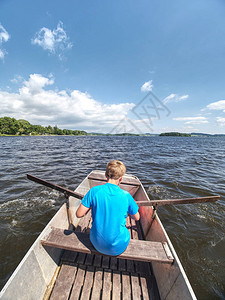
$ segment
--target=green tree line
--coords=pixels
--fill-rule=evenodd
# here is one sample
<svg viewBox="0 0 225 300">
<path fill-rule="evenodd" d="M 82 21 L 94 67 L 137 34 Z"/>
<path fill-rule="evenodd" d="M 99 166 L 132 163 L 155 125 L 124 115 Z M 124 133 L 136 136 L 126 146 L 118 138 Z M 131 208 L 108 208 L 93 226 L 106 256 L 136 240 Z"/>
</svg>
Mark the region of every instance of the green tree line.
<svg viewBox="0 0 225 300">
<path fill-rule="evenodd" d="M 28 121 L 21 119 L 17 120 L 14 118 L 7 117 L 3 117 L 1 118 L 0 119 L 0 134 L 3 135 L 87 135 L 87 132 L 79 130 L 59 129 L 56 124 L 54 127 L 50 126 L 50 125 L 46 127 L 39 125 L 33 125 L 28 122 Z"/>
</svg>

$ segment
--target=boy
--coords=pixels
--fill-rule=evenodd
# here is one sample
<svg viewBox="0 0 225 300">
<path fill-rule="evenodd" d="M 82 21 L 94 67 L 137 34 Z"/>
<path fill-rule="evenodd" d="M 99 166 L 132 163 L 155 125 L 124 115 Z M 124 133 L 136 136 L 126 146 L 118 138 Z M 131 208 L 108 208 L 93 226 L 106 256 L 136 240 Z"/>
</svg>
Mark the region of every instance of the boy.
<svg viewBox="0 0 225 300">
<path fill-rule="evenodd" d="M 96 250 L 104 254 L 115 256 L 124 252 L 128 245 L 130 240 L 130 235 L 128 230 L 125 225 L 126 225 L 127 212 L 135 220 L 139 220 L 140 216 L 138 210 L 139 208 L 132 196 L 126 191 L 122 190 L 119 186 L 126 171 L 125 165 L 121 161 L 114 160 L 107 164 L 106 174 L 107 182 L 106 184 L 91 188 L 81 201 L 81 203 L 76 212 L 76 216 L 80 218 L 84 216 L 91 207 L 92 214 L 92 226 L 90 234 L 90 239 Z"/>
</svg>

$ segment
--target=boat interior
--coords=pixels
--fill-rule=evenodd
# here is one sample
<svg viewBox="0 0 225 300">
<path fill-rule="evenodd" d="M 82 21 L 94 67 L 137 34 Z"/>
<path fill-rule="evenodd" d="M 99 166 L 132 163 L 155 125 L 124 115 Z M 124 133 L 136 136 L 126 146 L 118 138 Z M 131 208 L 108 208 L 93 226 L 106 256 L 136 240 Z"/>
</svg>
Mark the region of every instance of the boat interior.
<svg viewBox="0 0 225 300">
<path fill-rule="evenodd" d="M 140 206 L 139 210 L 141 217 L 137 223 L 128 216 L 126 225 L 130 233 L 132 244 L 129 250 L 129 255 L 113 257 L 102 255 L 95 252 L 89 247 L 74 246 L 73 240 L 68 237 L 64 240 L 66 230 L 72 232 L 71 237 L 79 233 L 86 235 L 90 232 L 92 220 L 90 212 L 80 219 L 77 218 L 75 213 L 80 203 L 80 199 L 70 196 L 67 202 L 59 210 L 42 232 L 27 253 L 1 292 L 2 299 L 112 299 L 165 299 L 169 300 L 178 299 L 196 299 L 192 289 L 171 242 L 157 214 L 152 206 Z M 146 192 L 138 178 L 132 175 L 125 175 L 120 187 L 128 192 L 138 201 L 150 201 Z M 91 187 L 106 183 L 105 173 L 101 171 L 92 171 L 74 191 L 85 196 Z M 147 251 L 139 245 L 144 242 L 149 246 Z M 144 251 L 148 253 L 155 252 L 152 257 L 142 255 Z M 164 250 L 163 254 L 157 250 L 159 245 Z M 53 237 L 55 230 L 61 234 Z M 157 246 L 153 252 L 153 244 Z M 26 288 L 26 297 L 23 296 Z"/>
<path fill-rule="evenodd" d="M 73 251 L 65 250 L 62 256 L 59 271 L 50 294 L 50 299 L 140 299 L 160 299 L 156 282 L 150 262 L 137 261 L 124 259 L 96 254 L 89 254 Z M 139 222 L 136 222 L 128 216 L 126 225 L 130 233 L 132 239 L 138 240 L 143 240 L 144 238 Z M 134 196 L 141 185 L 138 179 L 132 177 L 123 179 L 121 187 L 129 192 Z M 89 212 L 86 216 L 80 219 L 78 223 L 74 226 L 74 231 L 89 233 L 91 228 L 91 213 Z M 89 188 L 100 184 L 104 184 L 106 180 L 103 172 L 97 173 L 92 172 L 88 178 Z M 77 191 L 81 193 L 86 193 L 85 185 L 79 187 Z M 74 211 L 69 214 L 74 217 Z M 71 197 L 70 203 L 74 200 Z M 74 218 L 71 223 L 75 223 Z M 72 205 L 68 208 L 71 209 Z"/>
</svg>

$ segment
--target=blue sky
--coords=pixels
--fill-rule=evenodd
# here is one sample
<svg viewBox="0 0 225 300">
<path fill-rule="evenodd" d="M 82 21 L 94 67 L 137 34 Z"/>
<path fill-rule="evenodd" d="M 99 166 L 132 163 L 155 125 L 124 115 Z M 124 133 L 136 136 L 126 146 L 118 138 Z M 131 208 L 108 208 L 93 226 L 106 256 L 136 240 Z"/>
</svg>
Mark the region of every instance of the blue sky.
<svg viewBox="0 0 225 300">
<path fill-rule="evenodd" d="M 146 132 L 157 133 L 169 131 L 218 133 L 225 133 L 225 2 L 221 0 L 160 1 L 152 0 L 132 1 L 56 1 L 0 0 L 0 117 L 7 116 L 26 119 L 33 124 L 56 125 L 60 128 L 81 129 L 90 132 Z"/>
</svg>

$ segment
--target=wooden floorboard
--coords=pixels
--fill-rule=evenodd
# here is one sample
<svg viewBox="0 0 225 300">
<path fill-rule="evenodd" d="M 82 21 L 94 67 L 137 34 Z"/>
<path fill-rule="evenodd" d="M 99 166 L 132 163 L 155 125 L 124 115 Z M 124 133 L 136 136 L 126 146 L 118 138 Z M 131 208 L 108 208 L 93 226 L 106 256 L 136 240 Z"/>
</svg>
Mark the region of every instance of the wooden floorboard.
<svg viewBox="0 0 225 300">
<path fill-rule="evenodd" d="M 112 275 L 112 271 L 109 269 L 104 269 L 103 280 L 102 295 L 102 299 L 106 300 L 110 300 L 111 299 L 112 283 L 112 279 L 111 281 Z"/>
<path fill-rule="evenodd" d="M 94 256 L 95 255 L 87 254 L 85 262 L 85 265 L 90 266 L 94 265 L 93 264 Z"/>
<path fill-rule="evenodd" d="M 78 256 L 76 258 L 76 262 L 81 265 L 83 265 L 85 261 L 87 254 L 83 253 L 78 253 Z"/>
<path fill-rule="evenodd" d="M 86 300 L 90 298 L 91 293 L 93 284 L 94 272 L 94 267 L 92 266 L 88 266 L 86 272 L 85 278 L 83 286 L 83 288 L 82 292 L 81 297 L 80 299 L 82 300 Z"/>
<path fill-rule="evenodd" d="M 78 268 L 74 265 L 68 264 L 63 264 L 61 268 L 56 282 L 52 293 L 50 297 L 50 299 L 54 299 L 61 300 L 59 299 L 65 300 L 63 299 L 68 299 L 70 294 L 71 289 L 74 282 L 75 277 L 77 269 Z"/>
<path fill-rule="evenodd" d="M 118 266 L 118 259 L 114 257 L 111 257 L 110 262 L 110 269 L 115 270 L 117 270 Z"/>
<path fill-rule="evenodd" d="M 84 266 L 80 267 L 79 265 L 79 268 L 78 268 L 74 284 L 72 290 L 72 292 L 70 296 L 70 299 L 79 299 L 83 288 L 84 279 L 85 277 L 86 268 Z M 69 298 L 64 298 L 67 299 Z"/>
<path fill-rule="evenodd" d="M 109 299 L 118 300 L 124 299 L 131 300 L 141 299 L 160 300 L 155 279 L 151 272 L 151 264 L 139 261 L 127 260 L 112 257 L 104 256 L 97 254 L 92 255 L 88 254 L 75 252 L 66 250 L 62 257 L 62 265 L 50 298 L 52 300 L 69 299 L 73 300 L 80 299 L 105 300 Z M 140 229 L 133 220 L 127 219 L 127 226 L 133 239 L 142 239 Z M 89 232 L 91 224 L 90 214 L 84 218 L 79 225 L 78 230 L 84 232 Z"/>
<path fill-rule="evenodd" d="M 61 259 L 62 262 L 71 262 L 71 263 L 75 262 L 75 260 L 78 255 L 78 253 L 74 251 L 65 250 Z"/>
<path fill-rule="evenodd" d="M 95 253 L 94 258 L 93 265 L 96 267 L 101 267 L 102 261 L 102 255 L 96 254 Z"/>
<path fill-rule="evenodd" d="M 119 259 L 118 270 L 121 271 L 126 271 L 127 269 L 126 264 L 126 260 L 124 259 Z"/>
<path fill-rule="evenodd" d="M 121 273 L 118 271 L 113 271 L 112 278 L 112 299 L 115 300 L 120 300 L 121 298 Z"/>
<path fill-rule="evenodd" d="M 122 272 L 122 299 L 125 300 L 130 300 L 131 298 L 131 284 L 130 273 L 126 272 Z"/>
<path fill-rule="evenodd" d="M 140 276 L 141 289 L 142 291 L 142 296 L 144 300 L 149 300 L 154 298 L 150 297 L 150 288 L 148 286 L 147 281 L 145 277 Z"/>
<path fill-rule="evenodd" d="M 135 268 L 134 261 L 130 260 L 127 260 L 127 271 L 131 273 L 134 273 L 135 272 Z"/>
<path fill-rule="evenodd" d="M 132 273 L 131 276 L 131 282 L 132 298 L 135 299 L 141 299 L 141 289 L 139 281 L 139 277 L 137 273 Z"/>
<path fill-rule="evenodd" d="M 102 268 L 107 269 L 109 268 L 110 258 L 107 256 L 103 256 L 102 259 Z"/>
<path fill-rule="evenodd" d="M 93 285 L 92 294 L 92 298 L 90 299 L 94 300 L 98 300 L 101 299 L 102 291 L 102 285 L 103 273 L 103 269 L 101 268 L 96 268 L 95 271 L 95 275 Z"/>
</svg>

